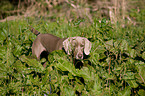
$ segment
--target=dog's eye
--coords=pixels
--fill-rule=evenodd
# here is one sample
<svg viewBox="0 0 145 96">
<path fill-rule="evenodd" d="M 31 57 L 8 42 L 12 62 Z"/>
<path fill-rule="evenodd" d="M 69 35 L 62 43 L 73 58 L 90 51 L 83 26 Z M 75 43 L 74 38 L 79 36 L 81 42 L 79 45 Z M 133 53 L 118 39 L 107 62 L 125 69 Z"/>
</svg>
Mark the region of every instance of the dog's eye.
<svg viewBox="0 0 145 96">
<path fill-rule="evenodd" d="M 76 43 L 73 43 L 72 46 L 76 46 Z"/>
<path fill-rule="evenodd" d="M 74 39 L 72 42 L 72 46 L 76 46 L 76 43 Z"/>
<path fill-rule="evenodd" d="M 84 44 L 81 44 L 80 47 L 84 47 Z"/>
<path fill-rule="evenodd" d="M 83 47 L 85 47 L 83 46 L 85 45 L 83 41 L 80 46 Z"/>
</svg>

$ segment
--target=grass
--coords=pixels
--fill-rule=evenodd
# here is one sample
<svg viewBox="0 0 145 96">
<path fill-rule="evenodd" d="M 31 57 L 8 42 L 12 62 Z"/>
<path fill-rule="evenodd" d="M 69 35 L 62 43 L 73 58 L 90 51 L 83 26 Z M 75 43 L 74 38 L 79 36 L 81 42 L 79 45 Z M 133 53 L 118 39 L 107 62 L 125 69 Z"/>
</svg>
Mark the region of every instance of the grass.
<svg viewBox="0 0 145 96">
<path fill-rule="evenodd" d="M 64 20 L 56 19 L 56 22 L 49 22 L 44 19 L 24 18 L 26 19 L 0 23 L 0 73 L 0 94 L 3 95 L 49 95 L 50 89 L 50 84 L 52 89 L 52 95 L 72 95 L 90 95 L 97 96 L 104 95 L 102 96 L 115 95 L 126 95 L 124 96 L 133 95 L 138 95 L 143 96 L 144 92 L 145 84 L 145 72 L 144 74 L 145 66 L 145 48 L 144 50 L 145 42 L 145 35 L 144 28 L 143 24 L 134 26 L 132 25 L 128 25 L 123 28 L 119 22 L 115 26 L 109 22 L 106 22 L 106 18 L 102 19 L 100 24 L 98 20 L 94 19 L 92 24 L 84 24 L 83 21 L 78 19 L 74 21 L 66 23 Z M 92 43 L 92 47 L 90 55 L 88 59 L 81 61 L 87 66 L 84 66 L 80 69 L 75 68 L 72 62 L 68 59 L 66 54 L 62 50 L 58 50 L 53 52 L 49 55 L 49 62 L 47 62 L 47 67 L 43 68 L 42 64 L 45 60 L 38 61 L 35 59 L 28 58 L 32 55 L 31 49 L 32 43 L 36 37 L 33 33 L 30 32 L 28 25 L 32 25 L 36 29 L 42 33 L 50 33 L 57 36 L 62 38 L 67 37 L 79 36 L 83 36 L 89 39 Z M 138 17 L 138 21 L 141 21 L 143 17 L 139 14 L 135 14 L 134 16 Z M 50 75 L 51 77 L 51 83 L 50 80 Z M 81 24 L 83 23 L 83 27 Z M 141 22 L 144 23 L 144 21 Z"/>
</svg>

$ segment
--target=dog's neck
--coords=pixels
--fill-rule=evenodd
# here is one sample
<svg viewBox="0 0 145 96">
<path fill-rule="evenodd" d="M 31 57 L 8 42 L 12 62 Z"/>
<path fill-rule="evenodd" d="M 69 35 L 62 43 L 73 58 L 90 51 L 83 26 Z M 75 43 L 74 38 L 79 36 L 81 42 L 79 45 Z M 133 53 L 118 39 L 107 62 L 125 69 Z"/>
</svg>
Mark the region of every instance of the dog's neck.
<svg viewBox="0 0 145 96">
<path fill-rule="evenodd" d="M 63 49 L 63 41 L 68 38 L 62 38 L 61 40 L 61 37 L 57 43 L 56 49 L 54 50 L 59 50 Z"/>
</svg>

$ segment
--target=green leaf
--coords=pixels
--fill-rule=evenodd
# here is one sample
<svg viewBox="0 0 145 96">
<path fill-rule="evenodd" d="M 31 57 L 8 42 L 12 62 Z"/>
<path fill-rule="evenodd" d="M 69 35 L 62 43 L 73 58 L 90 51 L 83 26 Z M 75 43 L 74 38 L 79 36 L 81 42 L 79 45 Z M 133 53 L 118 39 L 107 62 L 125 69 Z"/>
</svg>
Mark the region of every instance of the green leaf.
<svg viewBox="0 0 145 96">
<path fill-rule="evenodd" d="M 27 68 L 24 64 L 21 64 L 23 63 L 19 60 L 17 60 L 13 65 L 12 67 L 18 71 L 16 72 L 20 72 L 22 75 L 23 71 L 24 73 Z"/>
<path fill-rule="evenodd" d="M 5 34 L 2 32 L 0 32 L 0 43 L 4 43 L 3 42 L 6 38 Z"/>
<path fill-rule="evenodd" d="M 26 69 L 29 70 L 35 70 L 36 72 L 40 72 L 44 71 L 44 68 L 40 62 L 39 62 L 35 59 L 30 59 L 28 58 L 24 55 L 23 54 L 20 58 L 22 61 L 28 64 L 30 68 Z"/>
<path fill-rule="evenodd" d="M 138 91 L 138 93 L 140 96 L 144 96 L 145 94 L 145 90 L 141 89 Z"/>
<path fill-rule="evenodd" d="M 92 56 L 88 59 L 95 63 L 99 62 L 100 56 L 97 52 L 93 52 L 89 55 Z"/>
<path fill-rule="evenodd" d="M 108 80 L 114 80 L 115 78 L 116 77 L 112 74 L 107 73 L 109 72 L 103 72 L 102 74 L 103 78 L 107 79 Z"/>
<path fill-rule="evenodd" d="M 68 73 L 69 80 L 70 79 L 74 79 L 73 75 L 70 73 Z"/>
<path fill-rule="evenodd" d="M 92 90 L 92 87 L 94 87 L 94 80 L 92 80 L 88 82 L 87 81 L 86 86 L 87 90 Z"/>
<path fill-rule="evenodd" d="M 60 63 L 61 61 L 63 63 L 64 58 L 65 59 L 65 61 L 67 56 L 63 50 L 56 50 L 52 52 L 51 52 L 48 57 L 49 62 L 51 63 L 58 62 L 58 59 Z"/>
<path fill-rule="evenodd" d="M 0 46 L 0 58 L 5 58 L 3 56 L 7 55 L 6 54 L 6 47 L 4 46 Z"/>
<path fill-rule="evenodd" d="M 140 85 L 137 84 L 135 80 L 125 80 L 128 82 L 129 86 L 133 88 L 136 88 Z"/>
<path fill-rule="evenodd" d="M 128 42 L 126 40 L 122 40 L 121 45 L 120 43 L 120 47 L 121 51 L 128 50 Z"/>
<path fill-rule="evenodd" d="M 127 87 L 123 90 L 118 92 L 118 96 L 130 96 L 131 92 L 131 87 Z"/>
<path fill-rule="evenodd" d="M 75 96 L 75 92 L 72 87 L 68 86 L 66 86 L 62 89 L 60 90 L 62 90 L 60 94 L 62 95 L 60 96 Z"/>
<path fill-rule="evenodd" d="M 145 61 L 145 52 L 142 53 L 142 57 Z"/>
<path fill-rule="evenodd" d="M 82 77 L 86 80 L 89 81 L 94 79 L 94 73 L 93 72 L 89 72 L 91 71 L 87 68 L 89 67 L 84 67 L 82 68 L 80 69 L 82 70 L 77 70 L 77 76 Z"/>
<path fill-rule="evenodd" d="M 0 57 L 3 61 L 3 64 L 4 62 L 7 66 L 7 67 L 12 65 L 14 63 L 15 59 L 15 58 L 12 53 L 12 47 L 11 49 L 12 46 L 10 42 L 9 42 L 7 47 L 3 46 L 4 47 L 0 47 L 1 51 L 0 49 Z"/>
<path fill-rule="evenodd" d="M 118 71 L 122 70 L 122 67 L 118 67 L 114 70 Z"/>
<path fill-rule="evenodd" d="M 59 61 L 60 61 L 64 62 L 62 63 L 59 62 L 54 64 L 54 66 L 58 69 L 62 71 L 68 71 L 74 76 L 76 76 L 76 73 L 75 66 L 71 63 L 65 60 L 60 59 Z"/>
<path fill-rule="evenodd" d="M 3 61 L 0 61 L 0 78 L 1 80 L 6 78 L 7 76 L 7 70 L 6 65 L 1 62 Z"/>
<path fill-rule="evenodd" d="M 113 39 L 108 41 L 107 41 L 105 45 L 108 50 L 112 49 L 113 47 Z"/>
<path fill-rule="evenodd" d="M 134 58 L 136 57 L 136 50 L 132 49 L 131 48 L 130 52 L 129 52 L 131 57 Z"/>
<path fill-rule="evenodd" d="M 102 89 L 101 86 L 102 86 L 101 83 L 102 85 L 101 81 L 102 81 L 97 74 L 95 77 L 94 84 L 92 90 L 91 90 L 94 96 L 97 96 L 101 94 L 102 93 Z"/>
<path fill-rule="evenodd" d="M 101 27 L 105 27 L 107 24 L 106 23 L 106 19 L 104 17 L 101 21 Z"/>
<path fill-rule="evenodd" d="M 92 52 L 92 55 L 91 55 L 93 58 L 94 56 L 92 56 L 92 55 L 95 55 L 97 59 L 97 57 L 99 57 L 99 59 L 102 59 L 105 58 L 107 56 L 104 53 L 106 50 L 104 46 L 101 46 L 99 45 L 95 51 L 95 52 Z M 98 55 L 99 54 L 99 55 Z M 95 59 L 95 58 L 94 58 Z M 96 60 L 95 60 L 96 61 Z"/>
<path fill-rule="evenodd" d="M 138 73 L 135 74 L 135 78 L 138 79 L 136 81 L 141 83 L 145 83 L 145 71 L 144 73 L 145 67 L 145 63 L 140 61 L 141 62 L 136 63 L 137 69 L 138 69 Z"/>
<path fill-rule="evenodd" d="M 17 55 L 17 57 L 21 55 L 22 53 L 21 54 L 22 46 L 18 45 L 16 46 L 15 47 L 15 48 L 13 52 L 16 57 Z"/>
<path fill-rule="evenodd" d="M 114 42 L 114 47 L 117 48 L 120 46 L 120 42 L 122 42 L 118 40 Z"/>
<path fill-rule="evenodd" d="M 127 80 L 131 80 L 136 79 L 134 77 L 134 73 L 132 72 L 128 72 L 124 75 L 123 79 Z"/>
<path fill-rule="evenodd" d="M 82 84 L 80 84 L 76 82 L 75 87 L 74 86 L 75 90 L 76 90 L 81 93 L 84 88 L 84 85 Z"/>
<path fill-rule="evenodd" d="M 74 64 L 73 64 L 68 60 L 67 60 L 66 56 L 67 58 L 67 56 L 64 51 L 60 50 L 55 50 L 57 51 L 54 51 L 51 53 L 50 54 L 48 57 L 50 62 L 53 63 L 56 68 L 62 71 L 66 71 L 70 72 L 73 76 L 76 76 L 76 72 Z"/>
</svg>

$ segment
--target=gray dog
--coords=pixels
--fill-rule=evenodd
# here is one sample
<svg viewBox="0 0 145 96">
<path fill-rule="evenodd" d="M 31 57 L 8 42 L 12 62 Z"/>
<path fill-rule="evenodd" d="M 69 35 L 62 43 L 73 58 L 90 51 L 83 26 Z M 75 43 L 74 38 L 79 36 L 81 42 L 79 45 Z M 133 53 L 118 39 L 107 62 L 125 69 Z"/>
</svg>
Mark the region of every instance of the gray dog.
<svg viewBox="0 0 145 96">
<path fill-rule="evenodd" d="M 46 34 L 42 34 L 33 28 L 31 26 L 31 30 L 37 37 L 34 41 L 32 47 L 32 54 L 36 56 L 40 61 L 41 57 L 41 53 L 43 52 L 47 52 L 47 54 L 48 54 L 53 51 L 56 50 L 60 50 L 64 48 L 64 49 L 68 55 L 70 55 L 74 56 L 75 59 L 83 59 L 84 55 L 85 52 L 85 55 L 89 55 L 91 48 L 91 43 L 87 38 L 81 37 L 74 37 L 64 38 L 60 38 L 48 33 Z"/>
</svg>

